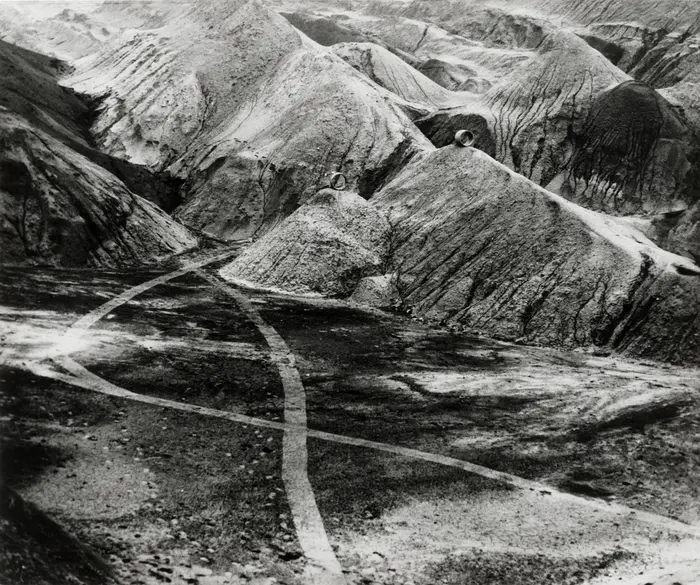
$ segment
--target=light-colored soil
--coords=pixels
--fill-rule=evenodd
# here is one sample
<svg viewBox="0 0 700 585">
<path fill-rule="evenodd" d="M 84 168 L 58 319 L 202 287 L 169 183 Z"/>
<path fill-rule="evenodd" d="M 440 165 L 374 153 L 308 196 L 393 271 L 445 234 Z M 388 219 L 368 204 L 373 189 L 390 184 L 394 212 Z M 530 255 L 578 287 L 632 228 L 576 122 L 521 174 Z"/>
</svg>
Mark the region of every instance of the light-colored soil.
<svg viewBox="0 0 700 585">
<path fill-rule="evenodd" d="M 459 469 L 322 438 L 309 439 L 309 477 L 329 537 L 348 583 L 496 583 L 540 583 L 544 573 L 552 583 L 692 584 L 698 572 L 697 543 L 698 512 L 697 371 L 584 354 L 549 351 L 460 336 L 386 314 L 362 310 L 337 302 L 249 292 L 250 301 L 290 347 L 308 397 L 308 427 L 454 457 L 523 477 L 553 486 L 521 488 Z M 92 292 L 69 272 L 48 272 L 13 273 L 2 290 L 9 308 L 3 314 L 3 370 L 5 475 L 24 496 L 61 521 L 108 560 L 127 583 L 219 584 L 228 583 L 304 583 L 304 566 L 281 480 L 281 432 L 107 397 L 24 373 L 20 356 L 39 355 L 77 316 L 63 309 L 65 294 L 82 301 L 87 312 L 135 283 L 119 285 L 120 274 L 90 276 L 96 285 Z M 205 280 L 185 276 L 144 293 L 106 316 L 73 355 L 90 370 L 129 390 L 233 410 L 279 422 L 283 399 L 278 380 L 265 381 L 269 353 L 252 325 Z M 646 521 L 646 511 L 681 520 L 689 527 Z M 640 515 L 617 511 L 616 502 L 640 509 Z M 220 377 L 235 362 L 239 378 Z M 32 280 L 31 294 L 19 293 Z M 183 338 L 193 350 L 183 353 Z"/>
</svg>

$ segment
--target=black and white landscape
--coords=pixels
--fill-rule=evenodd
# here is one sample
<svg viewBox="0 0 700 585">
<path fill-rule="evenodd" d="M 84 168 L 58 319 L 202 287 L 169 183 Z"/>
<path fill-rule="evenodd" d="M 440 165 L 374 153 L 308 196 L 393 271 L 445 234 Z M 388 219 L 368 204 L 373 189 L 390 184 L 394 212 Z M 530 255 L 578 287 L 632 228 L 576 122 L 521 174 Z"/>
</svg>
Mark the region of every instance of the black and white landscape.
<svg viewBox="0 0 700 585">
<path fill-rule="evenodd" d="M 0 0 L 0 583 L 11 585 L 434 585 L 700 585 L 700 3 L 696 0 Z"/>
</svg>

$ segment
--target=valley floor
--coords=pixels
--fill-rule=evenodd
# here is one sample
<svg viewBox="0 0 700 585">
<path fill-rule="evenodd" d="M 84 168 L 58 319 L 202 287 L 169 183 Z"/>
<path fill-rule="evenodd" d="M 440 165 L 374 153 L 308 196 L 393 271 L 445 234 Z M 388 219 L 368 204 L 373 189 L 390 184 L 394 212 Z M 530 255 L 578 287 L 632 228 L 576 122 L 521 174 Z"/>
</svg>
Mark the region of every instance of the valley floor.
<svg viewBox="0 0 700 585">
<path fill-rule="evenodd" d="M 136 584 L 311 583 L 516 584 L 611 583 L 668 585 L 700 583 L 700 375 L 695 371 L 586 353 L 546 350 L 456 334 L 389 313 L 368 310 L 345 303 L 231 288 L 215 275 L 225 261 L 210 253 L 209 259 L 188 258 L 157 271 L 101 271 L 3 267 L 1 289 L 2 478 L 7 485 L 61 523 L 114 567 L 116 580 Z M 19 531 L 3 509 L 4 573 L 16 583 L 54 583 L 44 572 L 42 553 L 57 562 L 56 542 L 30 559 L 14 538 L 36 539 L 28 526 Z M 99 582 L 77 571 L 85 583 Z"/>
</svg>

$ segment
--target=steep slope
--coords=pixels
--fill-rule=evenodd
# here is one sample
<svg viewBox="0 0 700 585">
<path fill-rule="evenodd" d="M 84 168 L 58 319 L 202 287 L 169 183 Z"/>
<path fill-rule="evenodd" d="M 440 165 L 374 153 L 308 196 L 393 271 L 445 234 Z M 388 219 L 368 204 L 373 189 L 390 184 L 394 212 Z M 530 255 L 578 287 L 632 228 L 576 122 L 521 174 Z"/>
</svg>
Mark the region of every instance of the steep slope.
<svg viewBox="0 0 700 585">
<path fill-rule="evenodd" d="M 27 49 L 54 56 L 61 59 L 69 60 L 81 57 L 99 50 L 103 42 L 111 36 L 115 29 L 106 23 L 95 21 L 90 15 L 97 4 L 84 2 L 74 10 L 67 8 L 60 10 L 59 3 L 47 5 L 43 3 L 48 10 L 46 15 L 40 10 L 32 10 L 35 3 L 0 3 L 0 39 Z"/>
<path fill-rule="evenodd" d="M 487 152 L 524 176 L 542 185 L 548 184 L 565 165 L 571 153 L 574 135 L 583 126 L 595 98 L 603 89 L 630 79 L 573 33 L 559 31 L 547 35 L 542 41 L 533 58 L 516 72 L 502 80 L 473 104 L 434 113 L 417 123 L 436 146 L 445 146 L 456 130 L 465 127 L 481 138 Z"/>
<path fill-rule="evenodd" d="M 546 184 L 563 164 L 571 132 L 586 119 L 594 99 L 603 89 L 626 80 L 627 76 L 613 66 L 601 55 L 590 48 L 584 41 L 569 33 L 559 32 L 547 36 L 538 49 L 538 58 L 513 77 L 496 87 L 485 96 L 484 101 L 496 116 L 495 136 L 498 159 L 539 184 Z"/>
<path fill-rule="evenodd" d="M 540 188 L 475 149 L 447 147 L 413 163 L 371 201 L 388 214 L 393 231 L 393 258 L 401 296 L 414 313 L 500 337 L 550 345 L 606 345 L 636 354 L 697 363 L 700 352 L 700 269 L 685 259 L 659 249 L 639 233 L 597 213 L 579 207 Z"/>
<path fill-rule="evenodd" d="M 598 48 L 613 45 L 618 57 L 617 64 L 637 80 L 643 81 L 658 89 L 671 86 L 689 77 L 697 77 L 700 63 L 700 57 L 698 53 L 700 28 L 700 5 L 694 0 L 623 0 L 578 2 L 574 0 L 525 0 L 522 6 L 534 8 L 542 13 L 563 15 L 575 22 L 586 25 L 603 46 L 591 43 Z"/>
<path fill-rule="evenodd" d="M 469 13 L 478 25 L 466 35 L 454 32 L 454 15 L 443 24 L 445 28 L 436 25 L 429 16 L 420 15 L 421 20 L 402 16 L 408 11 L 404 5 L 369 3 L 354 6 L 354 11 L 348 11 L 345 6 L 333 8 L 332 4 L 316 7 L 303 5 L 295 11 L 287 4 L 281 12 L 291 23 L 313 39 L 325 45 L 332 45 L 345 42 L 373 42 L 391 51 L 447 89 L 480 92 L 504 75 L 512 72 L 529 60 L 531 52 L 529 48 L 517 43 L 509 44 L 498 36 L 498 20 L 504 11 L 476 7 Z M 485 39 L 492 29 L 494 33 L 493 43 Z"/>
<path fill-rule="evenodd" d="M 184 181 L 185 202 L 176 214 L 188 223 L 223 237 L 249 236 L 278 222 L 318 189 L 329 172 L 343 170 L 353 188 L 366 198 L 385 183 L 415 154 L 432 148 L 401 109 L 400 99 L 375 85 L 343 61 L 299 33 L 285 19 L 263 7 L 260 2 L 239 0 L 226 3 L 209 1 L 184 5 L 159 28 L 126 31 L 96 56 L 77 62 L 77 73 L 68 81 L 81 92 L 104 97 L 102 109 L 92 129 L 108 153 L 158 169 L 168 169 Z"/>
<path fill-rule="evenodd" d="M 0 105 L 22 116 L 45 131 L 52 133 L 64 141 L 70 141 L 77 146 L 88 147 L 81 125 L 89 119 L 89 112 L 85 103 L 77 96 L 58 85 L 57 78 L 65 68 L 65 64 L 59 61 L 7 43 L 0 40 Z"/>
<path fill-rule="evenodd" d="M 683 82 L 675 85 L 669 88 L 660 90 L 659 93 L 672 104 L 671 105 L 680 110 L 684 119 L 695 134 L 700 137 L 700 79 L 696 82 Z"/>
<path fill-rule="evenodd" d="M 63 62 L 0 41 L 0 105 L 21 115 L 32 124 L 115 175 L 133 192 L 143 197 L 169 212 L 179 203 L 179 188 L 176 180 L 164 174 L 154 174 L 147 169 L 107 155 L 96 149 L 88 131 L 92 114 L 91 107 L 77 95 L 58 85 L 57 78 L 66 71 L 67 65 Z"/>
<path fill-rule="evenodd" d="M 27 49 L 64 60 L 69 62 L 96 53 L 119 32 L 128 29 L 156 28 L 163 25 L 165 19 L 182 10 L 177 4 L 150 0 L 135 2 L 106 2 L 102 0 L 70 0 L 63 2 L 32 2 L 20 1 L 0 2 L 0 39 Z"/>
<path fill-rule="evenodd" d="M 86 106 L 73 94 L 58 86 L 55 78 L 57 63 L 49 59 L 0 42 L 0 141 L 0 200 L 2 204 L 0 235 L 3 262 L 37 262 L 68 265 L 113 265 L 151 260 L 195 246 L 198 240 L 186 229 L 148 202 L 132 192 L 109 170 L 110 160 L 94 152 L 80 128 L 88 113 Z M 104 166 L 99 166 L 86 156 L 91 156 Z"/>
<path fill-rule="evenodd" d="M 3 212 L 0 221 L 0 241 L 2 245 L 2 262 L 36 262 L 76 266 L 111 266 L 153 260 L 194 247 L 198 241 L 189 231 L 146 200 L 132 193 L 113 175 L 42 131 L 35 128 L 20 117 L 5 110 L 0 110 L 0 200 Z"/>
<path fill-rule="evenodd" d="M 700 32 L 700 5 L 694 0 L 592 0 L 585 2 L 574 0 L 519 0 L 518 5 L 535 8 L 544 13 L 554 13 L 563 15 L 575 21 L 585 24 L 606 22 L 629 23 L 641 23 L 647 27 L 663 28 L 669 31 L 678 30 L 688 31 L 692 33 Z M 472 0 L 463 0 L 468 2 Z"/>
<path fill-rule="evenodd" d="M 385 48 L 372 43 L 341 43 L 333 46 L 331 50 L 358 71 L 365 74 L 374 82 L 409 102 L 420 104 L 432 109 L 454 106 L 468 102 L 473 99 L 470 94 L 454 92 L 445 89 L 430 79 Z"/>
<path fill-rule="evenodd" d="M 687 208 L 700 200 L 700 146 L 687 124 L 674 110 L 669 102 L 649 86 L 635 81 L 629 81 L 616 86 L 598 96 L 594 102 L 585 125 L 578 138 L 570 169 L 560 193 L 587 207 L 617 213 L 662 212 Z"/>
<path fill-rule="evenodd" d="M 475 93 L 482 93 L 490 88 L 492 84 L 485 79 L 477 77 L 477 72 L 472 68 L 462 63 L 451 63 L 439 58 L 430 58 L 417 65 L 417 69 L 427 77 L 447 89 L 452 90 L 456 90 L 469 91 Z"/>
<path fill-rule="evenodd" d="M 694 0 L 565 0 L 412 0 L 407 2 L 369 2 L 368 9 L 377 13 L 397 14 L 438 24 L 449 23 L 451 29 L 471 38 L 481 35 L 514 40 L 523 43 L 536 38 L 537 30 L 546 26 L 548 21 L 558 22 L 553 17 L 557 16 L 566 17 L 568 22 L 586 25 L 598 23 L 640 24 L 647 27 L 664 28 L 668 31 L 687 31 L 693 34 L 700 31 L 700 7 Z M 484 26 L 493 16 L 498 20 L 497 27 Z"/>
<path fill-rule="evenodd" d="M 668 249 L 695 259 L 696 263 L 700 264 L 700 199 L 677 217 L 677 222 L 671 228 L 663 245 Z M 659 93 L 667 99 L 676 108 L 680 109 L 684 119 L 697 138 L 696 144 L 700 144 L 700 83 L 683 82 Z M 696 170 L 700 165 L 700 161 L 695 161 Z M 700 183 L 700 179 L 696 179 L 696 185 Z"/>
<path fill-rule="evenodd" d="M 257 241 L 230 264 L 220 271 L 224 278 L 249 282 L 259 286 L 278 288 L 304 293 L 317 293 L 334 296 L 346 296 L 352 292 L 363 277 L 380 274 L 387 258 L 389 239 L 389 225 L 385 217 L 357 194 L 322 189 L 274 230 Z"/>
<path fill-rule="evenodd" d="M 682 82 L 700 83 L 700 36 L 687 37 L 686 35 L 678 33 L 671 33 L 665 37 L 641 57 L 630 73 L 635 78 L 646 82 L 656 88 L 668 88 Z"/>
<path fill-rule="evenodd" d="M 309 13 L 302 9 L 298 12 L 291 12 L 281 11 L 280 14 L 288 20 L 293 26 L 318 43 L 324 46 L 331 46 L 340 43 L 363 43 L 368 42 L 381 43 L 378 38 L 359 31 L 340 20 Z"/>
</svg>

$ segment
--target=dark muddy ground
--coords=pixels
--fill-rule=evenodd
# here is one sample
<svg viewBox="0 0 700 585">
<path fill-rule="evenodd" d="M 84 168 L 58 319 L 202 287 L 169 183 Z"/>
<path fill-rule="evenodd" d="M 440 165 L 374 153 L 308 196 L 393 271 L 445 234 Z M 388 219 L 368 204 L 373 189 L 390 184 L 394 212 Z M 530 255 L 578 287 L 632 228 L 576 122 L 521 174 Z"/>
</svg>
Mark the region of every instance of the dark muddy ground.
<svg viewBox="0 0 700 585">
<path fill-rule="evenodd" d="M 280 475 L 280 433 L 176 412 L 97 395 L 85 394 L 59 382 L 48 381 L 15 369 L 3 368 L 3 427 L 2 478 L 32 501 L 66 525 L 80 540 L 110 562 L 120 577 L 130 583 L 150 582 L 159 572 L 163 577 L 178 572 L 191 583 L 214 572 L 246 571 L 252 576 L 261 572 L 284 579 L 292 579 L 302 568 L 290 521 Z"/>
<path fill-rule="evenodd" d="M 575 353 L 521 347 L 429 328 L 393 315 L 383 315 L 321 302 L 265 297 L 261 313 L 285 338 L 299 359 L 313 428 L 442 453 L 527 478 L 547 481 L 572 492 L 620 501 L 691 522 L 700 521 L 700 435 L 691 430 L 700 422 L 700 382 L 693 372 Z"/>
<path fill-rule="evenodd" d="M 696 524 L 700 522 L 700 417 L 698 372 L 659 365 L 516 346 L 428 327 L 400 316 L 368 311 L 334 302 L 246 291 L 254 305 L 290 346 L 307 392 L 309 427 L 449 455 L 605 501 L 615 501 Z M 5 267 L 2 272 L 2 476 L 5 483 L 65 525 L 130 583 L 274 583 L 299 583 L 303 565 L 280 478 L 280 433 L 101 396 L 24 372 L 22 360 L 40 358 L 74 320 L 118 294 L 163 272 L 77 271 Z M 670 535 L 550 502 L 547 494 L 522 492 L 464 471 L 316 439 L 309 441 L 309 474 L 326 528 L 350 582 L 357 583 L 594 583 L 646 571 L 647 583 L 666 583 L 644 555 L 666 550 Z M 231 299 L 197 276 L 187 275 L 148 291 L 110 313 L 72 349 L 72 358 L 108 381 L 135 392 L 276 420 L 283 418 L 283 390 L 263 338 Z M 684 569 L 688 554 L 672 550 Z"/>
<path fill-rule="evenodd" d="M 196 276 L 187 275 L 149 291 L 113 311 L 96 329 L 95 336 L 100 342 L 73 355 L 77 361 L 105 379 L 130 390 L 224 410 L 233 410 L 252 416 L 261 416 L 274 420 L 282 420 L 283 394 L 276 367 L 270 361 L 265 340 L 252 323 L 233 306 L 230 299 Z"/>
</svg>

